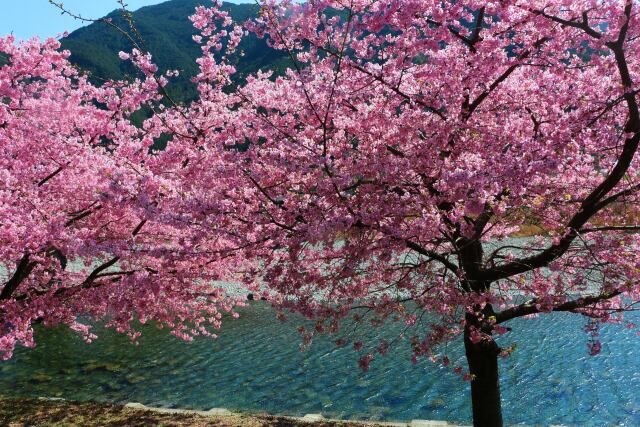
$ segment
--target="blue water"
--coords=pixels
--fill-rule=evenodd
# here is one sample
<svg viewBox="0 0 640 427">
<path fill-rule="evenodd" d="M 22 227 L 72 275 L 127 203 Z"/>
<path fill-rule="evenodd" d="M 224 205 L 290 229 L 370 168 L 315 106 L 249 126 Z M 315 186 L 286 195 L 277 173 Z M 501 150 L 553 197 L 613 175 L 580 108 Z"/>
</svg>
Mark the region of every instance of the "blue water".
<svg viewBox="0 0 640 427">
<path fill-rule="evenodd" d="M 0 394 L 20 396 L 56 396 L 80 401 L 139 402 L 153 406 L 207 409 L 214 407 L 292 415 L 319 413 L 331 418 L 386 420 L 436 419 L 462 423 L 471 423 L 468 385 L 447 369 L 425 361 L 415 366 L 411 364 L 407 345 L 385 357 L 376 357 L 367 373 L 359 371 L 353 348 L 338 348 L 322 338 L 304 352 L 299 351 L 300 338 L 295 329 L 298 322 L 281 323 L 274 320 L 274 312 L 263 303 L 257 302 L 243 310 L 241 319 L 226 322 L 217 340 L 200 339 L 188 344 L 150 326 L 146 327 L 137 347 L 132 345 L 127 338 L 98 328 L 100 338 L 89 346 L 66 329 L 38 330 L 38 348 L 18 350 L 12 360 L 0 363 Z M 504 417 L 507 423 L 601 426 L 607 425 L 640 426 L 640 340 L 634 331 L 618 326 L 606 326 L 601 329 L 602 353 L 594 358 L 587 355 L 584 319 L 576 315 L 554 314 L 535 319 L 519 320 L 510 325 L 515 329 L 501 338 L 503 346 L 517 341 L 518 346 L 513 356 L 500 363 Z M 457 363 L 463 364 L 461 342 L 450 344 L 447 351 Z M 390 325 L 375 333 L 394 336 L 396 326 Z"/>
</svg>

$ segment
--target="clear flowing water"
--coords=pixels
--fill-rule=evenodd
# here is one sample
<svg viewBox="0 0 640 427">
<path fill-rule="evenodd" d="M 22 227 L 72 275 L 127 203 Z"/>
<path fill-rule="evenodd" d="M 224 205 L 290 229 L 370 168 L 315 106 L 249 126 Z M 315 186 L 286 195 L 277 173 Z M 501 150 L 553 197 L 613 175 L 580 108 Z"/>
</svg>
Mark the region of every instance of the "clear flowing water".
<svg viewBox="0 0 640 427">
<path fill-rule="evenodd" d="M 243 310 L 240 319 L 226 322 L 217 340 L 203 339 L 185 343 L 151 326 L 146 327 L 137 347 L 131 344 L 127 338 L 98 328 L 100 338 L 89 346 L 66 329 L 38 330 L 38 348 L 19 350 L 10 361 L 0 363 L 0 394 L 19 396 L 57 396 L 69 399 L 120 402 L 134 401 L 154 406 L 206 409 L 217 407 L 291 415 L 318 413 L 334 418 L 388 420 L 437 419 L 469 424 L 471 419 L 468 385 L 448 369 L 427 362 L 411 365 L 407 344 L 385 357 L 376 357 L 368 373 L 359 371 L 353 348 L 338 348 L 322 338 L 304 352 L 299 351 L 300 338 L 295 329 L 297 321 L 282 323 L 275 321 L 273 311 L 263 303 L 257 302 Z M 513 356 L 502 361 L 500 366 L 504 415 L 507 423 L 601 426 L 607 425 L 640 426 L 640 340 L 634 331 L 618 326 L 605 326 L 601 331 L 602 353 L 594 357 L 587 356 L 583 319 L 576 315 L 554 314 L 535 319 L 519 320 L 510 324 L 515 330 L 500 338 L 504 346 L 517 341 L 518 347 Z M 458 363 L 463 364 L 461 342 L 450 344 L 448 351 Z M 396 326 L 390 325 L 377 332 L 394 336 Z"/>
</svg>

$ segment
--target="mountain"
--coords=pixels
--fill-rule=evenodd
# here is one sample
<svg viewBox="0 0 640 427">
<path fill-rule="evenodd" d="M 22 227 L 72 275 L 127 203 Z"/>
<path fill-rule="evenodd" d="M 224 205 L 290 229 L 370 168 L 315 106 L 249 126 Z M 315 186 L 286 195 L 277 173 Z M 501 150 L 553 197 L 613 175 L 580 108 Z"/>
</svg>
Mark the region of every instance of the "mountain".
<svg viewBox="0 0 640 427">
<path fill-rule="evenodd" d="M 196 7 L 203 4 L 207 5 L 208 0 L 172 0 L 157 5 L 144 7 L 133 13 L 133 21 L 137 30 L 160 70 L 177 69 L 181 71 L 181 77 L 174 79 L 169 87 L 171 96 L 180 101 L 187 102 L 198 96 L 194 85 L 190 80 L 198 71 L 196 60 L 201 54 L 200 46 L 192 40 L 192 36 L 197 33 L 188 17 L 193 14 Z M 126 37 L 110 26 L 101 22 L 96 22 L 75 31 L 62 41 L 62 47 L 71 51 L 71 61 L 82 69 L 88 71 L 96 82 L 106 79 L 121 79 L 131 75 L 135 75 L 135 71 L 129 62 L 120 61 L 118 52 L 132 50 L 132 44 Z M 251 35 L 240 44 L 240 50 L 244 52 L 244 56 L 235 58 L 239 78 L 260 69 L 264 70 L 269 69 L 280 71 L 290 65 L 287 55 L 269 48 L 265 41 Z M 243 22 L 257 15 L 259 8 L 254 4 L 238 4 L 224 3 L 222 9 L 228 11 L 235 22 Z M 130 28 L 119 10 L 106 15 L 115 24 L 122 28 Z"/>
</svg>

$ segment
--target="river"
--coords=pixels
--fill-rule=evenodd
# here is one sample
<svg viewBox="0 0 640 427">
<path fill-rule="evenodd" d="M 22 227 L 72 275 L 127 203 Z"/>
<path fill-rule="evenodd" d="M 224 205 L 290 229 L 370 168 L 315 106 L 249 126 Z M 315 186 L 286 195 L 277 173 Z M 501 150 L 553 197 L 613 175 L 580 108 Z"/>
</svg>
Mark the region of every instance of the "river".
<svg viewBox="0 0 640 427">
<path fill-rule="evenodd" d="M 468 424 L 471 419 L 468 385 L 449 369 L 423 360 L 414 366 L 410 361 L 409 346 L 402 344 L 388 355 L 374 360 L 368 373 L 357 369 L 357 355 L 352 348 L 338 348 L 326 338 L 320 339 L 304 352 L 299 351 L 300 338 L 295 328 L 301 321 L 294 319 L 284 324 L 275 320 L 273 310 L 263 302 L 255 302 L 241 310 L 241 318 L 225 322 L 217 340 L 205 338 L 185 343 L 152 326 L 146 326 L 137 346 L 125 337 L 97 326 L 98 339 L 89 345 L 66 329 L 38 329 L 36 349 L 19 349 L 12 360 L 0 363 L 0 393 L 5 395 L 61 397 L 80 401 L 139 402 L 152 406 L 209 409 L 215 407 L 289 415 L 320 413 L 332 418 L 386 420 L 436 419 Z M 602 354 L 589 357 L 586 347 L 585 320 L 579 316 L 559 313 L 535 319 L 519 319 L 511 323 L 514 330 L 500 338 L 501 345 L 517 342 L 517 351 L 500 364 L 505 423 L 640 426 L 640 342 L 635 331 L 614 324 L 601 329 Z M 448 352 L 456 363 L 463 364 L 461 342 L 449 344 Z M 363 334 L 395 335 L 399 326 L 390 324 L 379 330 L 362 330 Z"/>
</svg>

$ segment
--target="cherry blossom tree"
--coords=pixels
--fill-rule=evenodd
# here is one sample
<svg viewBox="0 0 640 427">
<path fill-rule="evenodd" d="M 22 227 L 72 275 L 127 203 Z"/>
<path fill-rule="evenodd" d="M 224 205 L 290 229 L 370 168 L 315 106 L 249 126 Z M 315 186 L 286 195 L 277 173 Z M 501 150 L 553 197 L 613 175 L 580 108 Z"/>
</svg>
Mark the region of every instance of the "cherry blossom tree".
<svg viewBox="0 0 640 427">
<path fill-rule="evenodd" d="M 640 24 L 635 1 L 526 1 L 311 0 L 307 2 L 264 0 L 257 19 L 239 26 L 218 6 L 198 8 L 192 18 L 203 50 L 197 82 L 201 98 L 187 107 L 160 101 L 165 81 L 142 48 L 120 58 L 134 61 L 142 72 L 139 81 L 94 87 L 70 68 L 53 43 L 17 45 L 5 38 L 2 47 L 10 62 L 0 70 L 1 117 L 0 142 L 11 149 L 3 153 L 1 259 L 10 273 L 2 289 L 2 349 L 7 355 L 16 343 L 32 344 L 31 326 L 36 320 L 83 329 L 75 319 L 82 313 L 109 318 L 118 329 L 132 333 L 131 319 L 157 320 L 182 337 L 210 333 L 206 325 L 219 326 L 220 311 L 233 303 L 209 283 L 224 278 L 236 278 L 281 309 L 298 312 L 315 321 L 314 328 L 300 330 L 306 345 L 319 333 L 334 334 L 338 345 L 347 344 L 339 329 L 348 318 L 379 325 L 387 321 L 404 322 L 407 330 L 394 342 L 352 342 L 362 368 L 406 342 L 416 361 L 423 357 L 448 366 L 442 345 L 462 336 L 469 368 L 451 367 L 470 382 L 475 426 L 502 426 L 498 364 L 512 349 L 499 347 L 494 339 L 509 330 L 509 320 L 555 312 L 571 312 L 588 318 L 588 352 L 598 354 L 597 324 L 624 322 L 622 315 L 640 301 L 638 217 L 640 118 L 638 99 Z M 267 39 L 272 47 L 289 55 L 292 66 L 282 76 L 264 71 L 237 81 L 233 62 L 241 39 L 249 31 Z M 145 104 L 155 113 L 139 128 L 130 125 L 129 115 Z M 163 152 L 147 150 L 161 134 L 171 139 Z M 512 239 L 524 226 L 538 229 L 536 237 Z M 76 271 L 65 267 L 70 258 L 92 263 Z"/>
<path fill-rule="evenodd" d="M 475 426 L 502 426 L 498 364 L 513 348 L 500 348 L 494 338 L 508 331 L 510 320 L 553 312 L 571 312 L 588 318 L 588 352 L 598 354 L 597 325 L 606 322 L 619 323 L 640 299 L 638 219 L 640 179 L 636 154 L 640 138 L 637 79 L 640 71 L 640 24 L 635 1 L 505 1 L 321 0 L 304 2 L 265 0 L 258 18 L 243 26 L 290 56 L 291 66 L 283 76 L 261 71 L 241 85 L 233 84 L 234 65 L 220 52 L 235 50 L 243 30 L 216 8 L 200 8 L 193 18 L 204 50 L 198 79 L 201 98 L 184 111 L 167 111 L 162 119 L 179 130 L 169 149 L 191 160 L 185 169 L 200 191 L 196 210 L 217 218 L 216 227 L 234 235 L 247 258 L 258 262 L 242 270 L 244 282 L 282 309 L 298 312 L 317 322 L 312 330 L 300 329 L 306 344 L 318 333 L 338 334 L 347 317 L 377 325 L 389 320 L 407 324 L 404 336 L 415 357 L 450 363 L 440 346 L 462 335 L 469 368 L 451 367 L 470 381 Z M 385 354 L 403 342 L 353 343 L 365 371 L 377 354 Z M 537 236 L 513 240 L 524 225 L 538 230 Z"/>
<path fill-rule="evenodd" d="M 183 189 L 173 183 L 172 171 L 156 164 L 149 149 L 158 135 L 131 125 L 131 115 L 142 107 L 157 108 L 163 79 L 152 75 L 156 71 L 148 56 L 135 51 L 132 58 L 142 71 L 143 78 L 130 82 L 109 82 L 100 87 L 93 86 L 67 62 L 68 52 L 60 52 L 57 40 L 17 42 L 11 37 L 0 39 L 0 52 L 7 62 L 0 69 L 0 270 L 5 278 L 0 289 L 0 358 L 10 358 L 16 345 L 34 346 L 33 325 L 38 322 L 48 326 L 65 324 L 91 341 L 94 337 L 83 318 L 107 319 L 107 325 L 136 338 L 138 334 L 131 325 L 134 320 L 141 322 L 155 321 L 185 340 L 197 335 L 213 335 L 224 311 L 230 311 L 235 303 L 210 283 L 220 278 L 218 258 L 223 258 L 213 239 L 197 248 L 193 246 L 191 232 L 199 233 L 166 204 L 184 197 Z"/>
</svg>

